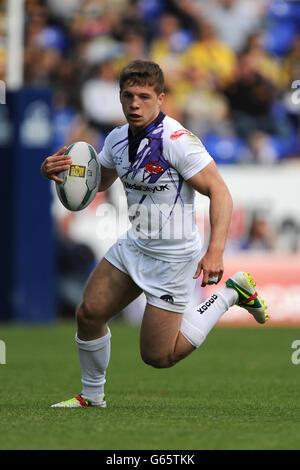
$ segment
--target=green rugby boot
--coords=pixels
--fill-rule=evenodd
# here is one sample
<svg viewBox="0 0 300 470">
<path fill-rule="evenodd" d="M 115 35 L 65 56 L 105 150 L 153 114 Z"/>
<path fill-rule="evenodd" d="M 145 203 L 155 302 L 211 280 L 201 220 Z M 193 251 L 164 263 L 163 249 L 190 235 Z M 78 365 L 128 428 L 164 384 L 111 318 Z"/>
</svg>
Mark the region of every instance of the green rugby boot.
<svg viewBox="0 0 300 470">
<path fill-rule="evenodd" d="M 255 289 L 256 284 L 253 279 L 250 275 L 250 273 L 239 271 L 226 281 L 226 286 L 234 289 L 238 294 L 238 299 L 236 305 L 246 309 L 249 313 L 253 315 L 256 321 L 261 324 L 265 323 L 268 319 L 267 307 L 264 302 L 264 301 L 258 294 Z"/>
</svg>

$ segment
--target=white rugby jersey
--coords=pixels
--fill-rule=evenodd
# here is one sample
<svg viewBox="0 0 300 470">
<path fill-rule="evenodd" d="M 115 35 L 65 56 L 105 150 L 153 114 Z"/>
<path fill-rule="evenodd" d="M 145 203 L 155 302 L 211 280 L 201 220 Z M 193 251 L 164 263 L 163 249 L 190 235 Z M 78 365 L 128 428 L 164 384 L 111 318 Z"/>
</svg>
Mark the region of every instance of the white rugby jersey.
<svg viewBox="0 0 300 470">
<path fill-rule="evenodd" d="M 116 170 L 123 184 L 127 199 L 129 219 L 132 225 L 125 236 L 143 252 L 153 257 L 167 261 L 188 261 L 201 247 L 201 242 L 195 222 L 194 200 L 196 191 L 186 181 L 209 164 L 213 160 L 201 142 L 194 134 L 183 128 L 180 123 L 160 112 L 157 118 L 145 129 L 133 136 L 128 124 L 115 128 L 107 137 L 103 148 L 99 155 L 100 162 L 104 167 Z"/>
</svg>

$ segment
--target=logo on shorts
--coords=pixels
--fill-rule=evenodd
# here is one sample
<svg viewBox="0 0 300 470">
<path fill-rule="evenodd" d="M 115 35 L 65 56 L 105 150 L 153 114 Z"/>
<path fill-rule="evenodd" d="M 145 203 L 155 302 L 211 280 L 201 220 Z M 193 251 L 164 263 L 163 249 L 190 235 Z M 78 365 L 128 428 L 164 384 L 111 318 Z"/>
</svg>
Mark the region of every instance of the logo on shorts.
<svg viewBox="0 0 300 470">
<path fill-rule="evenodd" d="M 75 165 L 71 165 L 70 168 L 69 172 L 69 176 L 80 177 L 85 177 L 85 173 L 86 167 L 84 166 Z"/>
<path fill-rule="evenodd" d="M 170 295 L 162 295 L 160 298 L 165 301 L 170 303 L 174 303 L 174 300 L 172 296 Z"/>
<path fill-rule="evenodd" d="M 177 139 L 181 136 L 185 134 L 187 134 L 191 135 L 192 133 L 189 131 L 185 129 L 180 129 L 182 130 L 178 130 L 174 132 L 170 135 L 170 139 L 172 140 L 176 140 Z"/>
</svg>

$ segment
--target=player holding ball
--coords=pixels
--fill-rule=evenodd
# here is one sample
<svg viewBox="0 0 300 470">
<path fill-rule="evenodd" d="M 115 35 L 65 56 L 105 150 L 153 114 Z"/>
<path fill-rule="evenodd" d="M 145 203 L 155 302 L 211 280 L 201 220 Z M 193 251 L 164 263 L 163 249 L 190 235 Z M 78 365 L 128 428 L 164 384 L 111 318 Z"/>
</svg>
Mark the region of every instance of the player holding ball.
<svg viewBox="0 0 300 470">
<path fill-rule="evenodd" d="M 225 312 L 233 305 L 239 305 L 253 315 L 257 323 L 265 323 L 268 317 L 264 303 L 255 290 L 255 284 L 250 274 L 242 271 L 235 273 L 212 297 L 196 307 L 187 308 L 193 294 L 196 280 L 202 273 L 202 286 L 220 282 L 223 274 L 223 255 L 232 213 L 232 197 L 213 160 L 199 139 L 176 121 L 160 111 L 164 98 L 164 78 L 160 67 L 151 61 L 137 60 L 128 64 L 120 74 L 120 100 L 128 124 L 115 128 L 107 137 L 99 158 L 101 169 L 101 180 L 98 191 L 106 191 L 119 177 L 124 185 L 132 227 L 109 250 L 93 271 L 87 282 L 82 301 L 76 312 L 77 324 L 76 341 L 82 373 L 82 390 L 79 395 L 56 404 L 52 407 L 80 407 L 95 406 L 106 407 L 104 388 L 110 356 L 111 333 L 108 325 L 109 321 L 144 291 L 147 301 L 140 332 L 140 353 L 145 363 L 157 368 L 170 368 L 200 347 L 208 334 Z M 204 253 L 194 219 L 194 199 L 196 191 L 210 199 L 210 218 L 211 232 L 208 247 Z M 64 154 L 65 148 L 44 160 L 41 171 L 44 176 L 57 182 L 61 181 L 57 173 L 69 168 L 72 162 L 71 158 Z"/>
</svg>

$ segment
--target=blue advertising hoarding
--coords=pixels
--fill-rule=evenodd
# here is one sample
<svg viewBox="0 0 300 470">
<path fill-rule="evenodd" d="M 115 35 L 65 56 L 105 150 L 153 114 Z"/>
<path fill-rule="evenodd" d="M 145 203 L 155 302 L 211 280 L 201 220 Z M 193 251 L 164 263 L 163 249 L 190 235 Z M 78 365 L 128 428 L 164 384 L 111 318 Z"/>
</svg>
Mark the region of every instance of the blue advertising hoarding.
<svg viewBox="0 0 300 470">
<path fill-rule="evenodd" d="M 3 178 L 0 185 L 2 218 L 0 236 L 2 256 L 0 275 L 2 305 L 0 309 L 0 320 L 6 320 L 44 322 L 53 320 L 56 312 L 56 280 L 55 238 L 51 214 L 51 189 L 50 182 L 41 176 L 40 167 L 44 158 L 51 153 L 52 139 L 52 93 L 46 89 L 21 89 L 20 91 L 7 93 L 6 104 L 0 105 L 0 159 Z"/>
</svg>

